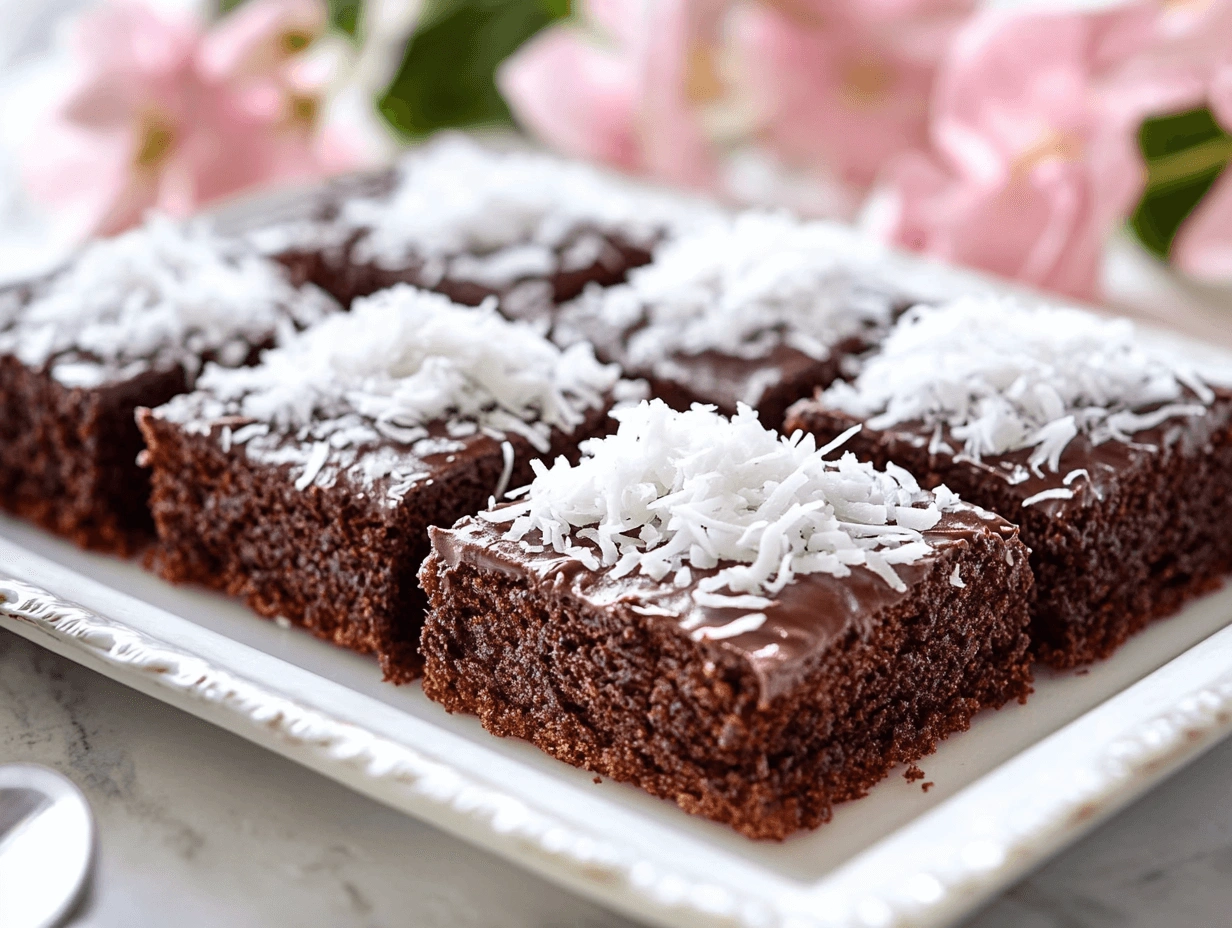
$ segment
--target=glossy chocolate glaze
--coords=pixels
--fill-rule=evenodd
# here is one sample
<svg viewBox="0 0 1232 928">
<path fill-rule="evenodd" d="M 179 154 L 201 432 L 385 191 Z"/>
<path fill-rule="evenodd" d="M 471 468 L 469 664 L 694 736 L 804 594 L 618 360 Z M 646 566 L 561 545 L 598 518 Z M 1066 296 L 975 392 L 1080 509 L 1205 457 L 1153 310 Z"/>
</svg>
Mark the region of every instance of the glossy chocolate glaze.
<svg viewBox="0 0 1232 928">
<path fill-rule="evenodd" d="M 450 436 L 447 420 L 436 420 L 425 425 L 429 442 L 438 443 L 439 449 L 426 454 L 420 442 L 404 443 L 386 438 L 353 446 L 355 457 L 353 463 L 361 463 L 366 456 L 393 450 L 396 454 L 396 470 L 402 474 L 418 474 L 407 492 L 426 484 L 447 483 L 456 474 L 469 472 L 476 461 L 491 460 L 503 462 L 503 441 L 480 432 L 460 437 Z M 297 457 L 305 461 L 316 442 L 315 438 L 292 433 L 275 433 L 250 439 L 256 459 L 284 462 Z M 362 486 L 350 478 L 340 477 L 359 491 L 381 498 L 402 481 L 387 473 Z M 541 456 L 522 436 L 510 435 L 505 439 L 514 447 L 515 471 L 524 472 L 530 460 Z M 226 416 L 203 423 L 215 440 L 220 440 L 223 427 L 236 431 L 258 421 L 244 416 Z M 554 443 L 560 443 L 564 434 L 553 428 L 552 435 Z M 590 417 L 597 417 L 603 410 L 591 410 Z"/>
<path fill-rule="evenodd" d="M 436 291 L 463 305 L 478 305 L 490 297 L 497 297 L 503 315 L 511 319 L 550 320 L 556 305 L 579 295 L 588 283 L 606 286 L 622 282 L 630 269 L 648 263 L 652 257 L 649 248 L 628 243 L 615 234 L 581 225 L 555 250 L 557 269 L 547 274 L 520 274 L 499 283 L 470 278 L 457 270 L 456 262 L 463 259 L 484 260 L 488 255 L 459 253 L 428 260 L 413 252 L 394 265 L 358 262 L 353 257 L 367 233 L 360 230 L 347 245 L 345 261 L 349 278 L 352 298 L 402 283 Z M 567 266 L 566 257 L 583 239 L 591 239 L 598 256 L 582 266 Z"/>
<path fill-rule="evenodd" d="M 1158 455 L 1195 455 L 1209 447 L 1212 434 L 1227 428 L 1232 418 L 1232 391 L 1217 390 L 1215 402 L 1207 408 L 1205 415 L 1169 419 L 1157 426 L 1134 434 L 1132 444 L 1112 439 L 1095 446 L 1086 436 L 1078 435 L 1066 448 L 1055 471 L 1046 465 L 1035 472 L 1029 468 L 1030 448 L 974 461 L 961 453 L 962 443 L 946 433 L 941 434 L 942 441 L 957 449 L 957 453 L 940 448 L 929 454 L 930 468 L 941 472 L 958 464 L 965 465 L 974 471 L 1004 482 L 1011 494 L 1023 501 L 1044 491 L 1066 487 L 1074 493 L 1072 499 L 1050 499 L 1031 504 L 1033 508 L 1047 515 L 1060 518 L 1106 499 L 1111 493 L 1118 479 Z M 865 437 L 883 443 L 892 458 L 894 445 L 901 442 L 918 449 L 929 446 L 932 435 L 923 424 L 902 423 L 880 432 L 870 430 Z M 843 414 L 837 414 L 846 423 L 860 421 Z M 1183 401 L 1198 403 L 1197 397 L 1189 395 Z M 1067 485 L 1064 479 L 1078 471 L 1087 473 L 1073 476 Z"/>
<path fill-rule="evenodd" d="M 819 573 L 799 576 L 782 590 L 764 613 L 767 621 L 756 630 L 698 645 L 722 648 L 744 660 L 759 680 L 761 701 L 767 702 L 795 687 L 813 660 L 834 640 L 849 630 L 864 636 L 874 627 L 880 612 L 913 596 L 913 587 L 943 560 L 950 560 L 977 535 L 1000 540 L 1011 557 L 1026 556 L 1026 550 L 1016 541 L 1017 529 L 999 517 L 971 506 L 946 513 L 935 528 L 923 534 L 935 551 L 917 563 L 895 567 L 907 587 L 900 593 L 866 568 L 856 567 L 845 579 Z M 693 583 L 683 588 L 636 574 L 614 579 L 607 568 L 591 571 L 576 559 L 550 550 L 535 554 L 502 537 L 505 527 L 468 517 L 450 529 L 430 529 L 434 552 L 446 569 L 466 563 L 480 570 L 501 572 L 520 579 L 534 575 L 536 581 L 568 586 L 570 594 L 593 609 L 610 610 L 633 621 L 639 616 L 691 628 L 726 625 L 749 611 L 698 606 L 690 597 L 700 579 L 718 571 L 693 571 Z M 690 634 L 682 626 L 678 634 Z"/>
<path fill-rule="evenodd" d="M 628 352 L 628 339 L 650 323 L 645 313 L 635 320 L 615 320 L 608 318 L 597 303 L 584 298 L 556 310 L 552 338 L 561 345 L 582 341 L 591 343 L 600 361 L 620 364 L 627 376 L 646 379 L 651 385 L 652 394 L 683 410 L 695 402 L 715 405 L 725 414 L 734 414 L 738 403 L 744 403 L 763 413 L 762 419 L 770 428 L 781 426 L 787 406 L 819 387 L 824 388 L 840 376 L 842 359 L 868 350 L 884 332 L 871 324 L 866 331 L 833 344 L 826 358 L 815 358 L 787 344 L 785 340 L 774 343 L 762 357 L 742 357 L 711 350 L 696 354 L 674 353 L 651 364 L 635 363 Z M 892 319 L 903 313 L 914 301 L 903 298 L 894 306 Z"/>
<path fill-rule="evenodd" d="M 386 200 L 395 192 L 397 173 L 390 169 L 341 178 L 261 213 L 218 223 L 218 229 L 235 234 L 250 234 L 279 242 L 280 231 L 286 241 L 267 252 L 287 268 L 295 284 L 314 282 L 345 304 L 402 282 L 442 293 L 458 304 L 478 305 L 491 296 L 498 298 L 502 313 L 510 318 L 547 319 L 555 305 L 577 297 L 589 282 L 605 286 L 623 281 L 629 269 L 649 262 L 654 242 L 630 243 L 614 232 L 585 224 L 573 229 L 556 250 L 556 270 L 546 275 L 521 275 L 496 284 L 455 272 L 455 260 L 472 258 L 481 262 L 485 254 L 457 253 L 428 259 L 413 250 L 394 263 L 364 261 L 355 256 L 371 230 L 344 225 L 341 217 L 346 201 L 356 199 Z M 595 251 L 592 260 L 570 263 L 569 255 L 584 245 Z"/>
</svg>

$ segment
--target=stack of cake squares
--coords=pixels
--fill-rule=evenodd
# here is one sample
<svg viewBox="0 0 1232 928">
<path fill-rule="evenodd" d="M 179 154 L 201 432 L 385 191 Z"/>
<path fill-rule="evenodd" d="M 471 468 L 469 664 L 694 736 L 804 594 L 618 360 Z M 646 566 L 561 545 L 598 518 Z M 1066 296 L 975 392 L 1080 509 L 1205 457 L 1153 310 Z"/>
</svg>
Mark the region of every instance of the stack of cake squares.
<svg viewBox="0 0 1232 928">
<path fill-rule="evenodd" d="M 86 248 L 62 270 L 0 291 L 0 507 L 87 547 L 136 556 L 170 582 L 209 585 L 339 646 L 375 655 L 388 681 L 414 682 L 449 711 L 475 714 L 492 734 L 527 739 L 558 759 L 637 786 L 753 838 L 778 839 L 828 821 L 835 803 L 859 797 L 897 766 L 915 763 L 983 710 L 1030 698 L 1034 661 L 1065 669 L 1108 657 L 1132 633 L 1218 585 L 1232 566 L 1232 377 L 1140 334 L 1126 321 L 996 294 L 996 288 L 888 252 L 845 228 L 777 213 L 737 213 L 537 153 L 491 151 L 451 136 L 414 151 L 390 171 L 331 182 L 296 208 L 230 229 L 160 220 Z"/>
</svg>

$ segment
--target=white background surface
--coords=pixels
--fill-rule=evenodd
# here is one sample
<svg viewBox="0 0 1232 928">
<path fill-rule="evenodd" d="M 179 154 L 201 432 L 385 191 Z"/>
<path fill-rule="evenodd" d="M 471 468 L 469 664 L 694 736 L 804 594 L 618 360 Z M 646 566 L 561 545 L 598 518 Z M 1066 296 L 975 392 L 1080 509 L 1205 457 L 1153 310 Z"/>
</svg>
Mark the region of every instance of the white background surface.
<svg viewBox="0 0 1232 928">
<path fill-rule="evenodd" d="M 251 744 L 0 631 L 0 761 L 33 761 L 59 769 L 84 788 L 98 816 L 101 835 L 100 864 L 94 891 L 78 925 L 96 928 L 299 926 L 390 926 L 550 928 L 615 928 L 632 924 L 431 828 L 391 811 Z M 1006 894 L 967 924 L 966 928 L 1226 927 L 1232 920 L 1232 744 L 1228 741 Z"/>
</svg>

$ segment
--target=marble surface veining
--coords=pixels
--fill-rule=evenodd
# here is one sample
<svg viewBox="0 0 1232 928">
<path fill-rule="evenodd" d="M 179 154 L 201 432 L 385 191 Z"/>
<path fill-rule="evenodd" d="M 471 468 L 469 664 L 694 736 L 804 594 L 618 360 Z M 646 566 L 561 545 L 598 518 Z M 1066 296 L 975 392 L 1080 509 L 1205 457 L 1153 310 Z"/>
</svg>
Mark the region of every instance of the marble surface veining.
<svg viewBox="0 0 1232 928">
<path fill-rule="evenodd" d="M 52 654 L 8 632 L 0 631 L 0 760 L 43 763 L 65 773 L 87 792 L 100 826 L 100 853 L 94 887 L 75 925 L 84 928 L 152 928 L 174 921 L 178 928 L 357 926 L 560 928 L 627 928 L 633 923 L 232 735 Z M 992 903 L 962 928 L 1178 928 L 1232 926 L 1232 741 L 1218 747 Z"/>
</svg>

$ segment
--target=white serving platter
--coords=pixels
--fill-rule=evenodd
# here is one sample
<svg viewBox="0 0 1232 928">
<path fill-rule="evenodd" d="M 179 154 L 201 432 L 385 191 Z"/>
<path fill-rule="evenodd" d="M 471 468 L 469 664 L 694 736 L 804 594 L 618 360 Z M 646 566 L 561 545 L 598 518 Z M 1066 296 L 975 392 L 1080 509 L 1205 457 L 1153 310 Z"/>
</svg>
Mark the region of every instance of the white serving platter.
<svg viewBox="0 0 1232 928">
<path fill-rule="evenodd" d="M 803 928 L 949 925 L 1232 731 L 1232 585 L 1140 633 L 1110 659 L 1082 672 L 1058 674 L 1041 669 L 1030 702 L 983 714 L 920 763 L 931 786 L 927 792 L 894 773 L 862 800 L 837 807 L 832 823 L 780 843 L 755 842 L 638 791 L 556 762 L 528 744 L 489 736 L 473 718 L 451 716 L 425 698 L 419 686 L 384 685 L 375 662 L 261 619 L 232 599 L 166 584 L 133 563 L 87 553 L 36 529 L 0 514 L 0 624 L 36 643 L 251 740 L 404 812 L 409 813 L 638 919 L 664 926 L 733 925 Z M 886 255 L 900 276 L 922 292 L 1007 292 L 1038 296 L 1012 284 L 899 255 Z M 302 209 L 301 190 L 237 202 L 215 217 L 224 228 L 242 229 L 252 220 Z M 1230 356 L 1198 342 L 1183 342 L 1193 356 L 1224 366 Z"/>
<path fill-rule="evenodd" d="M 941 926 L 952 922 L 1232 731 L 1232 626 L 1232 587 L 1210 595 L 1136 636 L 1110 660 L 1078 673 L 1042 673 L 1030 702 L 979 715 L 970 731 L 953 737 L 920 764 L 934 786 L 926 792 L 894 773 L 862 800 L 840 806 L 830 824 L 780 843 L 750 842 L 727 828 L 688 816 L 672 805 L 552 760 L 525 743 L 491 737 L 472 718 L 451 716 L 425 698 L 417 685 L 395 687 L 382 683 L 374 662 L 256 617 L 239 603 L 207 592 L 169 586 L 130 562 L 89 554 L 19 522 L 0 516 L 0 625 L 149 695 L 166 701 L 634 917 L 660 925 Z"/>
</svg>

